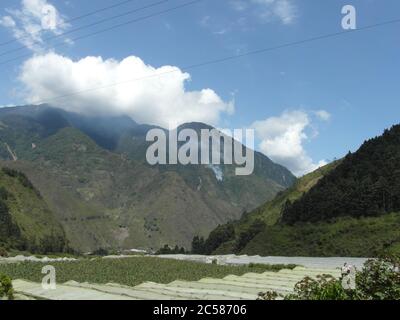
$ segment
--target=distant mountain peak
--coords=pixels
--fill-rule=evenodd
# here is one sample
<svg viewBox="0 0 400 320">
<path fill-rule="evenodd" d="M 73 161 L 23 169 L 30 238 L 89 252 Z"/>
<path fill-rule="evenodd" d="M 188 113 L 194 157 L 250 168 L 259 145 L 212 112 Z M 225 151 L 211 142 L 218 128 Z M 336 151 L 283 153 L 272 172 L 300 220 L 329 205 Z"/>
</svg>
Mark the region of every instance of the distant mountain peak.
<svg viewBox="0 0 400 320">
<path fill-rule="evenodd" d="M 178 132 L 179 130 L 188 129 L 192 129 L 197 131 L 200 130 L 204 129 L 209 130 L 216 129 L 210 125 L 200 122 L 188 122 L 190 123 L 185 123 L 179 126 L 178 127 Z"/>
<path fill-rule="evenodd" d="M 235 176 L 235 165 L 223 165 L 210 167 L 203 165 L 149 165 L 146 160 L 146 153 L 150 142 L 146 141 L 146 135 L 149 130 L 160 127 L 138 123 L 126 116 L 110 117 L 83 115 L 47 106 L 25 106 L 0 111 L 0 158 L 9 161 L 13 159 L 5 144 L 9 145 L 18 160 L 11 162 L 27 175 L 37 187 L 65 229 L 73 247 L 83 250 L 92 250 L 100 246 L 160 248 L 165 243 L 182 245 L 189 249 L 190 241 L 195 234 L 206 236 L 213 227 L 241 216 L 243 212 L 251 210 L 292 184 L 296 179 L 287 169 L 274 163 L 264 155 L 255 153 L 255 173 L 245 177 Z M 198 122 L 182 124 L 179 129 L 189 128 L 194 130 L 213 129 L 210 125 Z M 120 237 L 121 227 L 124 231 L 124 236 Z"/>
</svg>

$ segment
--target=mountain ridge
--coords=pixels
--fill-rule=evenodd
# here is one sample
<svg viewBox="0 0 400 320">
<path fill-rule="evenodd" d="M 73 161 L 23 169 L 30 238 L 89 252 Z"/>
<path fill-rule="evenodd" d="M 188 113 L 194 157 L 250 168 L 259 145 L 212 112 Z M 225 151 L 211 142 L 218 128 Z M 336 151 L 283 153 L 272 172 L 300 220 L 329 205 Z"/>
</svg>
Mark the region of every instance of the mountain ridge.
<svg viewBox="0 0 400 320">
<path fill-rule="evenodd" d="M 28 107 L 0 110 L 0 157 L 6 165 L 24 172 L 39 190 L 64 228 L 74 248 L 83 251 L 90 251 L 100 247 L 109 248 L 136 248 L 157 249 L 167 243 L 188 247 L 194 234 L 206 235 L 215 226 L 240 217 L 242 213 L 255 207 L 289 185 L 296 179 L 288 170 L 274 163 L 261 154 L 256 157 L 256 173 L 247 177 L 234 176 L 234 169 L 223 165 L 219 166 L 224 180 L 218 180 L 214 171 L 206 166 L 151 166 L 146 163 L 144 153 L 148 144 L 145 140 L 145 131 L 155 126 L 140 125 L 124 117 L 114 119 L 108 123 L 106 118 L 83 116 L 81 123 L 75 119 L 78 115 L 47 106 Z M 4 143 L 9 145 L 19 159 L 14 162 Z"/>
</svg>

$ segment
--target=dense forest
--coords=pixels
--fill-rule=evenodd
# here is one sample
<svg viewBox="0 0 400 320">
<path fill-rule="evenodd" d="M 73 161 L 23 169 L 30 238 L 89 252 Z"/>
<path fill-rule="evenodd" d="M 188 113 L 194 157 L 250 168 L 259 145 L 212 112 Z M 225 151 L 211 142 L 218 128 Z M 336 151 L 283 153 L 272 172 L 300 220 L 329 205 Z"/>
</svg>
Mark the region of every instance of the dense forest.
<svg viewBox="0 0 400 320">
<path fill-rule="evenodd" d="M 316 186 L 303 195 L 300 199 L 293 202 L 287 201 L 283 209 L 281 221 L 287 224 L 293 224 L 299 222 L 329 221 L 334 218 L 345 216 L 358 218 L 376 216 L 392 212 L 400 211 L 400 125 L 395 125 L 390 130 L 386 130 L 382 136 L 366 141 L 356 153 L 349 153 L 337 167 L 321 179 Z"/>
</svg>

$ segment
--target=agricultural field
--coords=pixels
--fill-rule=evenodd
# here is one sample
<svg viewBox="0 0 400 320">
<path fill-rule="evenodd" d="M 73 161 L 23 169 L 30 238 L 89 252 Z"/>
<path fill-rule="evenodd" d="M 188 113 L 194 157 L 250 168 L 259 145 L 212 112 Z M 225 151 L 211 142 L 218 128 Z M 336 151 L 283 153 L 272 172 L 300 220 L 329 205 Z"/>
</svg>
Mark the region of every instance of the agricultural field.
<svg viewBox="0 0 400 320">
<path fill-rule="evenodd" d="M 213 264 L 207 264 L 189 261 L 180 261 L 150 257 L 138 257 L 118 259 L 105 259 L 101 258 L 91 259 L 82 259 L 70 262 L 51 262 L 50 264 L 56 268 L 56 279 L 58 283 L 62 283 L 73 280 L 79 282 L 88 282 L 92 283 L 103 284 L 111 282 L 129 286 L 135 286 L 147 281 L 161 283 L 168 283 L 177 280 L 196 281 L 206 277 L 218 278 L 222 278 L 228 275 L 235 275 L 239 276 L 249 272 L 260 273 L 267 271 L 278 271 L 284 268 L 293 269 L 295 265 L 264 265 L 252 264 L 244 266 L 224 266 Z M 50 263 L 34 262 L 23 262 L 21 263 L 0 264 L 0 274 L 4 274 L 14 279 L 22 279 L 37 282 L 41 282 L 44 275 L 41 273 L 42 267 Z"/>
</svg>

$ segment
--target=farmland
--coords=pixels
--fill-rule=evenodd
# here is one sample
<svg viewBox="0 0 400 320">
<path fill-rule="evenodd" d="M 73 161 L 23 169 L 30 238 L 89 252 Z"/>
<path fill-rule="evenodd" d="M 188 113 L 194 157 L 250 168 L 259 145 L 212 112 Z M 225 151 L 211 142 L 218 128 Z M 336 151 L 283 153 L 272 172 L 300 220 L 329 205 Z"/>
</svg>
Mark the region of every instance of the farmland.
<svg viewBox="0 0 400 320">
<path fill-rule="evenodd" d="M 260 273 L 267 271 L 277 271 L 283 268 L 292 268 L 295 266 L 273 265 L 265 265 L 225 266 L 213 264 L 207 264 L 188 261 L 180 261 L 150 257 L 131 257 L 133 258 L 115 259 L 104 259 L 100 258 L 92 259 L 83 259 L 71 262 L 53 262 L 50 264 L 56 268 L 56 278 L 58 283 L 63 283 L 72 280 L 79 282 L 86 282 L 102 284 L 111 282 L 131 286 L 135 286 L 147 281 L 162 283 L 168 283 L 177 280 L 196 281 L 206 277 L 222 278 L 228 275 L 242 275 L 249 272 Z M 15 264 L 0 264 L 0 274 L 5 274 L 9 276 L 13 279 L 24 279 L 40 283 L 44 275 L 41 273 L 42 267 L 49 263 L 35 262 L 24 262 Z"/>
</svg>

